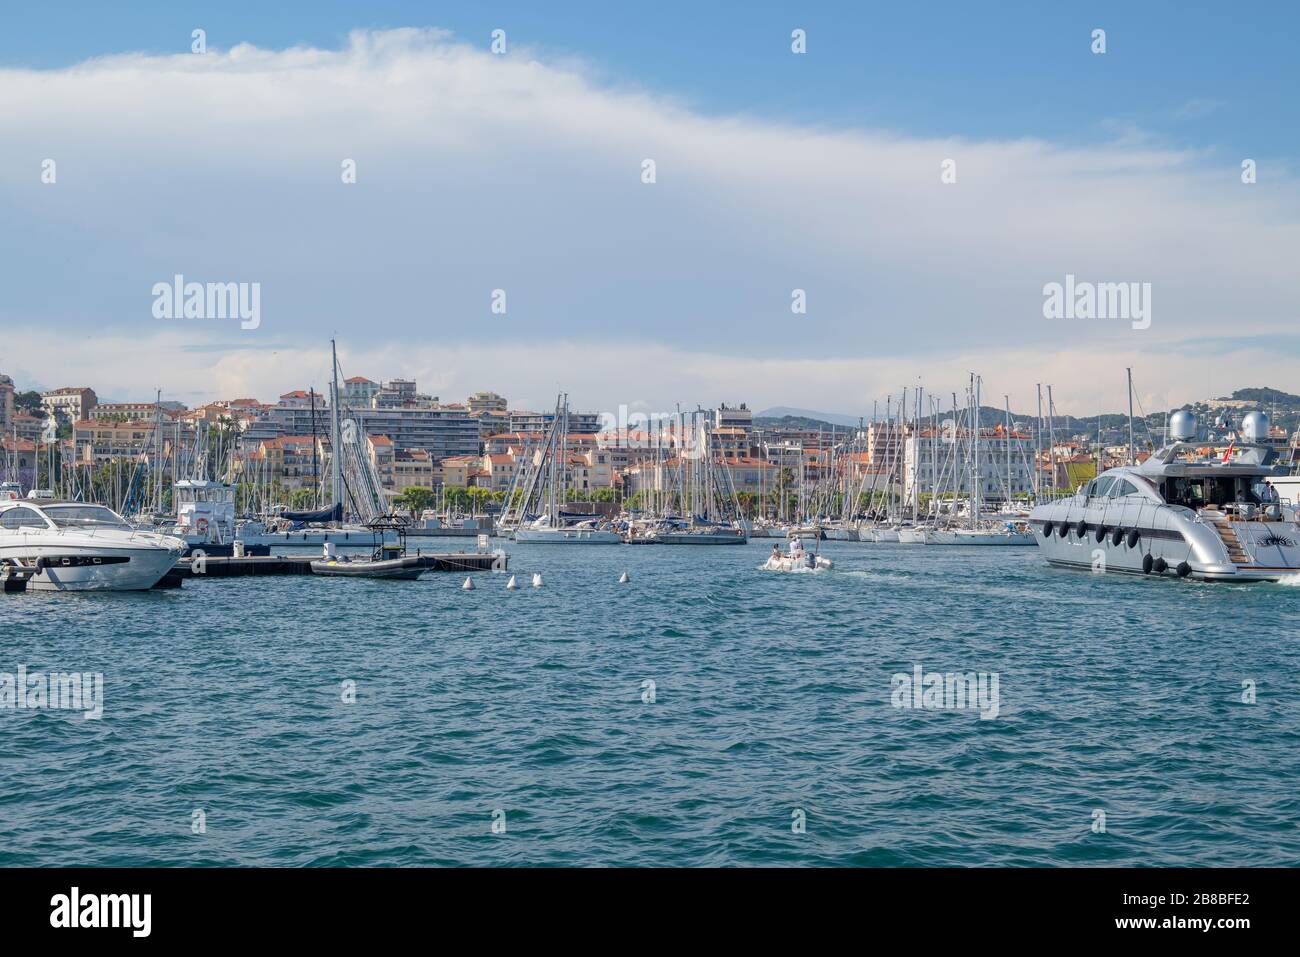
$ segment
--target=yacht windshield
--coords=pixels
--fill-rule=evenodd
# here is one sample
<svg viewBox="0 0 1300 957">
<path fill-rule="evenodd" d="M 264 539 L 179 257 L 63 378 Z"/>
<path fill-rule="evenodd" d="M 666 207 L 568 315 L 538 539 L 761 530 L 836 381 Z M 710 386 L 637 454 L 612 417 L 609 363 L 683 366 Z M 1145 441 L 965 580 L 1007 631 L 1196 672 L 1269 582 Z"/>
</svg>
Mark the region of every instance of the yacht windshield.
<svg viewBox="0 0 1300 957">
<path fill-rule="evenodd" d="M 129 525 L 113 511 L 102 506 L 91 505 L 50 506 L 43 510 L 56 526 L 68 528 L 106 528 L 129 529 Z"/>
</svg>

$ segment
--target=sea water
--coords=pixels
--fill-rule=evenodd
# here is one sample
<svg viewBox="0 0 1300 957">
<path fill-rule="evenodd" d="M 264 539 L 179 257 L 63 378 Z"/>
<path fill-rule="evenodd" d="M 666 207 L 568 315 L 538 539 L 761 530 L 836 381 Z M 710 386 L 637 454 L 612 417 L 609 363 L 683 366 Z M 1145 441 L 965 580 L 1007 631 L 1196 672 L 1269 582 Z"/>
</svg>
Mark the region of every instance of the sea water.
<svg viewBox="0 0 1300 957">
<path fill-rule="evenodd" d="M 975 548 L 822 542 L 835 570 L 811 576 L 761 571 L 770 541 L 741 547 L 507 545 L 519 582 L 541 571 L 545 586 L 506 591 L 504 574 L 476 574 L 477 590 L 462 591 L 463 575 L 430 574 L 416 583 L 302 577 L 189 580 L 182 589 L 136 594 L 0 594 L 0 672 L 102 674 L 101 715 L 47 707 L 0 709 L 0 865 L 1291 865 L 1300 861 L 1300 695 L 1300 589 L 1271 585 L 1237 586 L 1048 569 L 1034 548 Z"/>
</svg>

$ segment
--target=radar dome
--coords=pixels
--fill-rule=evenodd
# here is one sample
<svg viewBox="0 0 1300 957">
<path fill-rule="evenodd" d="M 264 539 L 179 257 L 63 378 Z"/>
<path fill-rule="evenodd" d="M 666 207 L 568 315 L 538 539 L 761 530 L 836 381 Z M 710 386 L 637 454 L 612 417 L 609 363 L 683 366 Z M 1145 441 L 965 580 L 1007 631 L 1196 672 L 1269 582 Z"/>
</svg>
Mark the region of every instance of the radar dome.
<svg viewBox="0 0 1300 957">
<path fill-rule="evenodd" d="M 1261 443 L 1267 438 L 1269 429 L 1269 421 L 1267 415 L 1261 412 L 1255 411 L 1244 416 L 1242 420 L 1241 432 L 1245 440 L 1250 443 Z"/>
<path fill-rule="evenodd" d="M 1169 430 L 1171 439 L 1184 442 L 1194 440 L 1197 430 L 1197 422 L 1195 414 L 1186 410 L 1180 410 L 1171 415 L 1169 421 Z"/>
</svg>

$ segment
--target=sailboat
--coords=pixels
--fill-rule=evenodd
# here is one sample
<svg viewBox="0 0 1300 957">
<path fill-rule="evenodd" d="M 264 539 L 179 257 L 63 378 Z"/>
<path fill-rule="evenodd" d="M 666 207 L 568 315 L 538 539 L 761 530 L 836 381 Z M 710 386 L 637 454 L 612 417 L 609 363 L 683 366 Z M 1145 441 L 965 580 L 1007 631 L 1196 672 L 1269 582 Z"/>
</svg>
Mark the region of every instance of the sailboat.
<svg viewBox="0 0 1300 957">
<path fill-rule="evenodd" d="M 330 400 L 330 435 L 329 440 L 330 506 L 307 511 L 284 510 L 261 521 L 244 523 L 237 530 L 238 538 L 248 546 L 314 547 L 329 543 L 337 545 L 371 545 L 376 537 L 372 524 L 384 525 L 390 516 L 381 481 L 364 449 L 365 433 L 358 421 L 350 416 L 344 421 L 336 345 L 331 339 L 332 373 Z M 389 541 L 393 538 L 391 531 L 385 536 Z M 345 523 L 348 514 L 354 519 Z"/>
<path fill-rule="evenodd" d="M 513 540 L 519 543 L 548 544 L 622 544 L 622 537 L 614 530 L 604 527 L 594 518 L 575 520 L 561 512 L 567 489 L 569 412 L 567 398 L 566 394 L 557 398 L 555 414 L 540 447 L 535 450 L 521 477 L 516 475 L 516 481 L 507 497 L 507 507 L 502 513 L 500 529 L 504 535 L 513 527 Z M 529 520 L 530 509 L 541 508 L 541 514 Z"/>
<path fill-rule="evenodd" d="M 651 533 L 657 543 L 673 545 L 728 545 L 745 544 L 748 540 L 747 527 L 741 520 L 737 496 L 724 455 L 715 453 L 711 434 L 701 413 L 697 411 L 693 416 L 692 428 L 695 438 L 693 454 L 678 456 L 678 500 L 690 519 L 664 518 Z"/>
<path fill-rule="evenodd" d="M 981 403 L 982 378 L 972 373 L 968 394 L 968 426 L 969 438 L 967 458 L 969 469 L 966 525 L 935 526 L 926 530 L 926 543 L 932 545 L 1029 546 L 1036 544 L 1034 535 L 1024 521 L 986 518 L 983 514 L 983 475 L 980 468 L 980 448 L 981 432 L 979 418 Z M 1008 407 L 1008 424 L 1006 434 L 1008 476 L 1010 471 L 1011 439 Z M 1009 483 L 1007 493 L 1010 498 Z"/>
</svg>

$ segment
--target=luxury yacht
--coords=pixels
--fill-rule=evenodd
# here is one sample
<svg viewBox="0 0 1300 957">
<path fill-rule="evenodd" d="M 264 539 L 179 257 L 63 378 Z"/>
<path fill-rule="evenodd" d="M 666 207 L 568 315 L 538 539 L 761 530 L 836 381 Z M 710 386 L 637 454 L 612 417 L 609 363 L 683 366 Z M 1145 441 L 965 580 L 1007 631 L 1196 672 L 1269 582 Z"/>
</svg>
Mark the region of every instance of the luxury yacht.
<svg viewBox="0 0 1300 957">
<path fill-rule="evenodd" d="M 40 569 L 28 582 L 28 588 L 38 590 L 144 590 L 153 587 L 175 564 L 187 545 L 182 539 L 135 529 L 116 513 L 103 506 L 85 503 L 0 499 L 0 563 L 33 567 Z"/>
<path fill-rule="evenodd" d="M 1169 417 L 1171 442 L 1139 465 L 1111 468 L 1081 488 L 1073 497 L 1035 507 L 1029 516 L 1039 546 L 1050 565 L 1102 571 L 1158 575 L 1167 571 L 1195 579 L 1244 582 L 1278 580 L 1300 574 L 1300 525 L 1286 517 L 1276 491 L 1267 481 L 1279 471 L 1269 464 L 1275 452 L 1263 443 L 1268 434 L 1268 418 L 1257 411 L 1243 417 L 1240 442 L 1234 442 L 1222 458 L 1194 442 L 1198 429 L 1194 414 L 1182 410 Z"/>
</svg>

